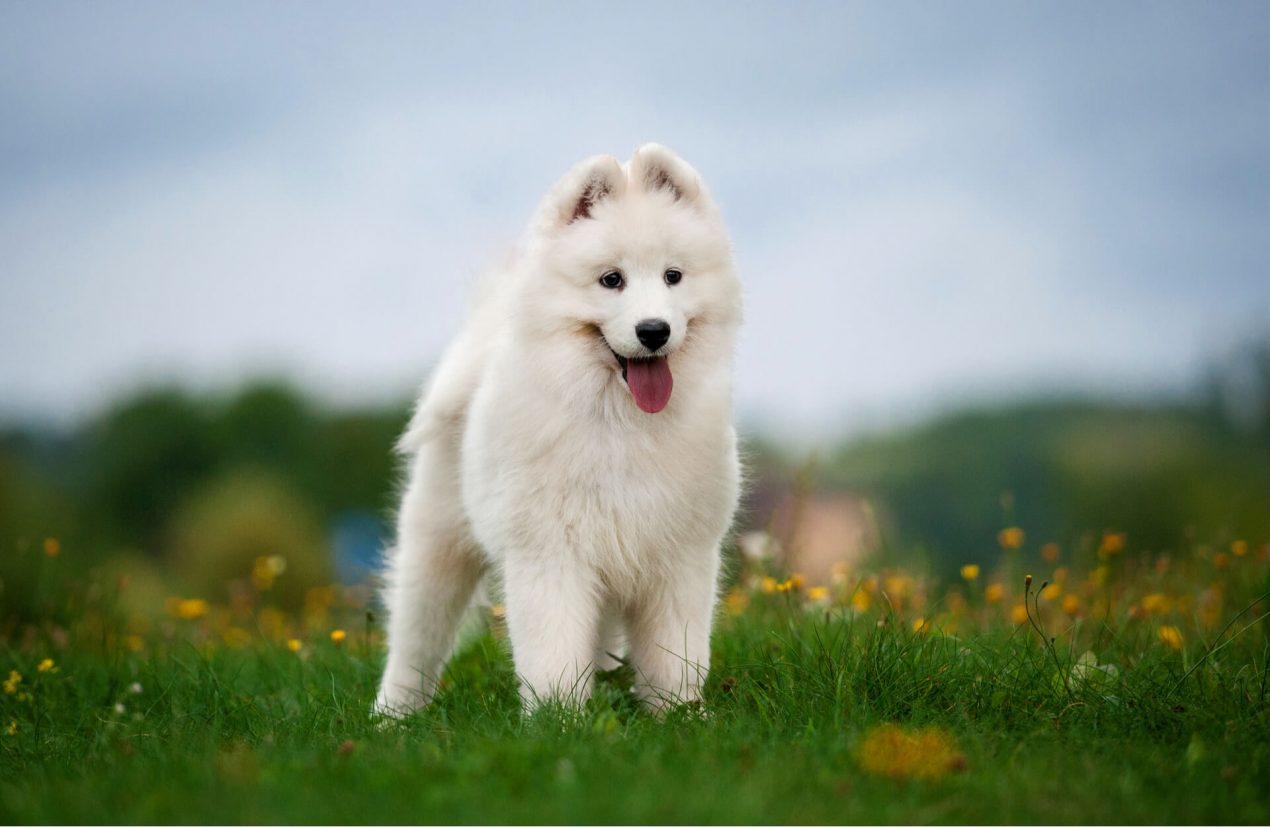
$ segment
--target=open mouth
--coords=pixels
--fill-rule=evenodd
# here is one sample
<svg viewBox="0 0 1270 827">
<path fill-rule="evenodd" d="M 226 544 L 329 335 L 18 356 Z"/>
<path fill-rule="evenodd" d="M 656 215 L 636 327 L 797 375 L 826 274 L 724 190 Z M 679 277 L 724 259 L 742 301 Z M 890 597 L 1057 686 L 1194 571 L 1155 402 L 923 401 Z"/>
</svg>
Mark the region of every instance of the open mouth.
<svg viewBox="0 0 1270 827">
<path fill-rule="evenodd" d="M 648 413 L 656 413 L 664 409 L 668 403 L 673 389 L 673 378 L 666 357 L 634 358 L 623 357 L 610 347 L 609 348 L 620 366 L 622 378 L 626 383 L 638 407 Z"/>
</svg>

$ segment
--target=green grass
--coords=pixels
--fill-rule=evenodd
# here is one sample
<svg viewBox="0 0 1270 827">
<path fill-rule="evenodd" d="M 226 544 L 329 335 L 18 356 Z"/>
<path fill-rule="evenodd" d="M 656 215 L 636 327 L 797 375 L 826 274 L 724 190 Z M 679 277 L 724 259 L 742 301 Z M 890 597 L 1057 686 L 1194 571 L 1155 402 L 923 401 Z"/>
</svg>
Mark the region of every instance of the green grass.
<svg viewBox="0 0 1270 827">
<path fill-rule="evenodd" d="M 884 614 L 814 609 L 787 594 L 757 595 L 745 613 L 722 621 L 715 638 L 714 667 L 704 704 L 655 718 L 632 702 L 621 672 L 603 677 L 595 697 L 582 709 L 545 709 L 528 718 L 520 714 L 514 674 L 497 628 L 469 643 L 452 664 L 436 704 L 404 724 L 379 725 L 367 714 L 383 654 L 374 637 L 352 632 L 342 646 L 311 640 L 300 654 L 260 640 L 243 649 L 189 642 L 178 633 L 138 654 L 116 645 L 108 631 L 84 623 L 55 654 L 58 672 L 36 670 L 48 647 L 40 640 L 0 644 L 3 662 L 23 676 L 19 692 L 0 694 L 1 726 L 14 724 L 14 735 L 0 734 L 0 820 L 7 822 L 771 822 L 989 822 L 1264 823 L 1270 820 L 1270 712 L 1267 708 L 1267 636 L 1254 615 L 1241 618 L 1224 638 L 1235 642 L 1199 662 L 1206 648 L 1196 640 L 1179 653 L 1159 644 L 1150 627 L 1129 623 L 1093 630 L 1099 662 L 1117 664 L 1116 674 L 1071 672 L 1076 648 L 1048 649 L 1031 629 L 1004 623 L 963 636 L 912 632 L 912 624 Z M 894 777 L 870 772 L 860 748 L 873 728 L 886 723 L 938 732 L 959 755 L 932 778 Z"/>
</svg>

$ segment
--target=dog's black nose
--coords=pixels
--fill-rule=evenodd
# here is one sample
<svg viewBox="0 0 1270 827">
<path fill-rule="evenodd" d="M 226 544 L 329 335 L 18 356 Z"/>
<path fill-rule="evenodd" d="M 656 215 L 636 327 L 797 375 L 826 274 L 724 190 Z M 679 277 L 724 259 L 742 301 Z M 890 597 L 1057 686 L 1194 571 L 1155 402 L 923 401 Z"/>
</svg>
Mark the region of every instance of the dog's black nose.
<svg viewBox="0 0 1270 827">
<path fill-rule="evenodd" d="M 671 331 L 670 326 L 666 321 L 659 319 L 646 319 L 637 323 L 635 327 L 637 336 L 640 342 L 651 351 L 655 351 L 668 341 Z"/>
</svg>

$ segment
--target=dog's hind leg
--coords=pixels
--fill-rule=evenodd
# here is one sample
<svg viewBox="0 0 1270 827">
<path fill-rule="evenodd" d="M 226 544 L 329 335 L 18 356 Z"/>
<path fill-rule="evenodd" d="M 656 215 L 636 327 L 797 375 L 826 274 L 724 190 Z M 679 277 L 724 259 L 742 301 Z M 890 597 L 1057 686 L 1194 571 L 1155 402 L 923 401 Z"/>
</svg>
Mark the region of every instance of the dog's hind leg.
<svg viewBox="0 0 1270 827">
<path fill-rule="evenodd" d="M 388 658 L 375 706 L 378 713 L 397 716 L 407 714 L 429 702 L 454 642 L 456 628 L 486 567 L 470 536 L 462 508 L 457 481 L 457 450 L 444 439 L 434 439 L 422 446 L 414 461 L 398 520 L 398 544 L 390 561 L 384 597 L 388 614 Z"/>
</svg>

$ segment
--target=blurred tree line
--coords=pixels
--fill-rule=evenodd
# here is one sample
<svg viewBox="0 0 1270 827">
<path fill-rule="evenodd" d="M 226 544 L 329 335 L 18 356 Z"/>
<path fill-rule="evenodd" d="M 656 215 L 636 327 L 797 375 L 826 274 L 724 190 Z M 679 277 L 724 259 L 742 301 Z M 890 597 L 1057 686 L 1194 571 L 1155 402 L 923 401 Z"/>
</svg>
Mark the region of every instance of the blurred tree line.
<svg viewBox="0 0 1270 827">
<path fill-rule="evenodd" d="M 319 407 L 284 381 L 254 383 L 227 397 L 201 396 L 173 387 L 149 389 L 119 403 L 72 434 L 59 434 L 26 427 L 0 433 L 0 600 L 26 615 L 33 592 L 25 586 L 40 562 L 44 538 L 56 538 L 68 566 L 115 566 L 201 597 L 223 599 L 229 581 L 249 578 L 261 558 L 271 559 L 281 568 L 270 598 L 293 609 L 309 587 L 331 581 L 337 575 L 335 545 L 342 536 L 357 546 L 363 566 L 373 566 L 366 548 L 377 548 L 387 536 L 386 521 L 398 475 L 392 445 L 407 420 L 408 403 L 372 410 L 330 411 Z"/>
<path fill-rule="evenodd" d="M 1247 344 L 1212 369 L 1187 402 L 1121 403 L 1060 398 L 953 413 L 904 432 L 851 440 L 826 453 L 816 464 L 816 477 L 821 488 L 860 492 L 877 502 L 888 541 L 899 548 L 924 548 L 936 569 L 947 574 L 966 562 L 990 563 L 999 558 L 996 536 L 1003 526 L 1022 526 L 1033 549 L 1046 542 L 1088 550 L 1104 532 L 1124 533 L 1138 553 L 1170 553 L 1242 539 L 1260 544 L 1270 541 L 1270 341 Z"/>
<path fill-rule="evenodd" d="M 1203 543 L 1220 545 L 1241 538 L 1260 543 L 1270 539 L 1270 443 L 1265 434 L 1232 429 L 1226 421 L 1189 408 L 1116 406 L 1077 401 L 1058 401 L 957 414 L 904 434 L 854 441 L 830 453 L 818 468 L 824 487 L 866 492 L 880 504 L 890 542 L 900 547 L 923 546 L 945 574 L 967 561 L 988 564 L 999 558 L 997 532 L 1008 526 L 1022 526 L 1033 548 L 1054 541 L 1067 548 L 1092 547 L 1103 533 L 1126 533 L 1136 551 L 1179 552 Z"/>
<path fill-rule="evenodd" d="M 401 469 L 391 447 L 408 419 L 409 402 L 362 410 L 328 410 L 282 381 L 255 383 L 228 395 L 199 395 L 173 387 L 143 390 L 68 435 L 32 426 L 0 430 L 0 621 L 37 614 L 46 538 L 56 538 L 63 567 L 99 566 L 150 584 L 144 599 L 161 602 L 166 591 L 220 600 L 231 583 L 266 577 L 271 601 L 294 608 L 312 585 L 366 577 L 385 541 Z M 1134 549 L 1160 552 L 1241 538 L 1257 544 L 1270 540 L 1270 347 L 1268 342 L 1226 362 L 1187 403 L 1135 404 L 1054 400 L 949 414 L 914 429 L 846 441 L 820 454 L 814 467 L 761 439 L 751 439 L 747 454 L 754 484 L 742 527 L 766 525 L 774 490 L 800 485 L 866 498 L 876 506 L 883 536 L 892 549 L 924 549 L 937 570 L 996 558 L 996 533 L 1009 524 L 1023 527 L 1031 544 L 1054 541 L 1071 545 L 1106 531 L 1126 532 Z"/>
</svg>

